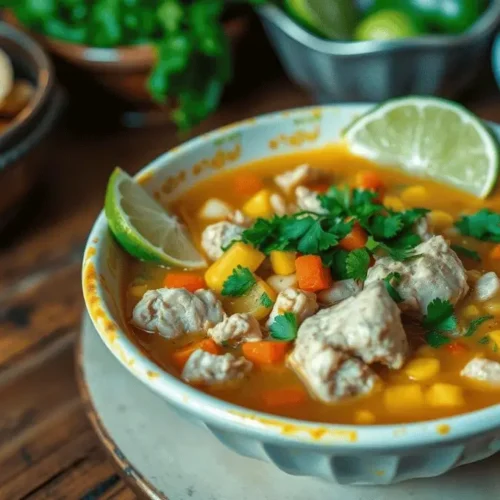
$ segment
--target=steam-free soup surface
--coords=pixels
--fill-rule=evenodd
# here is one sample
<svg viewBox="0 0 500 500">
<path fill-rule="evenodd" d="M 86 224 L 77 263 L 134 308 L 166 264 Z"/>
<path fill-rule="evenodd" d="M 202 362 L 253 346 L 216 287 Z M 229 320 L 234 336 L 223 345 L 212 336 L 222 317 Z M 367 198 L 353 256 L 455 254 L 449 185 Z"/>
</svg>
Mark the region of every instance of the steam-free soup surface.
<svg viewBox="0 0 500 500">
<path fill-rule="evenodd" d="M 260 209 L 247 204 L 257 193 L 278 194 L 285 200 L 288 212 L 293 213 L 296 200 L 295 187 L 287 194 L 274 181 L 275 176 L 305 163 L 320 171 L 320 176 L 303 180 L 300 185 L 316 193 L 324 193 L 328 186 L 358 188 L 362 191 L 363 176 L 381 181 L 372 186 L 378 201 L 396 212 L 421 207 L 432 210 L 426 217 L 430 222 L 429 232 L 437 235 L 443 234 L 448 244 L 452 245 L 467 271 L 468 293 L 452 307 L 458 324 L 450 331 L 431 331 L 435 326 L 424 326 L 425 315 L 403 313 L 401 319 L 410 349 L 401 368 L 391 369 L 379 362 L 369 363 L 371 370 L 379 376 L 379 382 L 366 394 L 325 402 L 312 390 L 306 379 L 290 366 L 287 357 L 294 348 L 294 341 L 289 341 L 285 356 L 277 362 L 258 362 L 239 380 L 232 383 L 215 384 L 195 384 L 202 390 L 218 398 L 252 409 L 290 417 L 319 422 L 376 424 L 425 420 L 473 411 L 499 402 L 500 392 L 494 385 L 465 377 L 460 373 L 471 359 L 476 358 L 500 362 L 496 343 L 500 314 L 500 297 L 494 290 L 486 300 L 479 300 L 476 291 L 476 280 L 489 271 L 499 272 L 500 256 L 495 243 L 462 235 L 452 225 L 465 214 L 471 214 L 486 206 L 495 211 L 500 203 L 498 191 L 485 201 L 476 199 L 462 192 L 430 180 L 412 177 L 398 170 L 384 169 L 353 156 L 339 146 L 325 149 L 298 153 L 258 161 L 237 169 L 221 173 L 199 183 L 180 197 L 170 207 L 188 227 L 194 239 L 202 251 L 201 236 L 206 227 L 219 221 L 205 219 L 201 214 L 207 200 L 214 199 L 224 202 L 234 210 L 244 210 L 251 216 Z M 146 332 L 131 324 L 130 333 L 151 358 L 166 370 L 180 377 L 183 369 L 175 357 L 178 351 L 207 337 L 207 331 L 185 334 L 169 340 L 158 333 Z M 166 278 L 172 271 L 163 267 L 130 259 L 127 271 L 127 285 L 124 290 L 127 318 L 132 318 L 134 308 L 147 290 L 164 288 Z M 272 276 L 277 274 L 267 255 L 265 260 L 253 273 L 259 281 L 273 283 Z M 223 342 L 218 348 L 220 354 L 228 352 L 237 358 L 244 355 L 244 343 Z M 270 310 L 257 313 L 265 341 L 273 342 L 266 324 Z M 233 304 L 236 298 L 222 295 L 219 289 L 215 291 L 228 315 L 234 311 Z M 340 281 L 335 268 L 328 269 L 330 284 Z M 275 302 L 277 292 L 271 288 L 268 297 Z M 476 318 L 482 318 L 477 328 L 473 329 Z M 203 278 L 205 269 L 196 272 Z M 246 223 L 255 224 L 256 216 Z M 463 334 L 468 330 L 473 332 L 469 337 Z M 390 285 L 397 290 L 397 280 Z M 299 252 L 292 255 L 300 258 Z"/>
</svg>

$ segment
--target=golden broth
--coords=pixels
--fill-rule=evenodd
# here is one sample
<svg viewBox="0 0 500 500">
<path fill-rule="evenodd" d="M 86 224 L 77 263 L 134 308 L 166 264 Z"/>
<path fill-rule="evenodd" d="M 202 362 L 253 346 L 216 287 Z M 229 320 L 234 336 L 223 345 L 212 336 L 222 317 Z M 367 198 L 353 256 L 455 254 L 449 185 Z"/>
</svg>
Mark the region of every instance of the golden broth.
<svg viewBox="0 0 500 500">
<path fill-rule="evenodd" d="M 277 407 L 263 400 L 261 390 L 302 385 L 300 380 L 290 369 L 283 365 L 254 368 L 246 380 L 235 388 L 203 388 L 206 392 L 222 399 L 248 408 L 290 417 L 320 422 L 343 423 L 357 422 L 358 411 L 368 410 L 374 415 L 376 424 L 427 420 L 475 410 L 500 402 L 500 392 L 467 382 L 459 375 L 460 371 L 471 358 L 481 355 L 500 362 L 500 353 L 493 349 L 493 343 L 483 344 L 477 342 L 489 332 L 500 328 L 500 296 L 485 303 L 476 302 L 472 293 L 455 308 L 460 324 L 467 325 L 472 318 L 470 305 L 477 307 L 476 315 L 493 314 L 495 318 L 482 324 L 473 337 L 459 339 L 469 348 L 464 353 L 452 353 L 446 346 L 436 349 L 424 345 L 419 327 L 404 323 L 414 351 L 409 360 L 422 356 L 438 358 L 441 365 L 438 375 L 428 381 L 419 383 L 424 389 L 436 382 L 452 383 L 464 388 L 465 405 L 454 408 L 399 408 L 397 412 L 391 412 L 385 406 L 380 393 L 375 392 L 368 396 L 330 405 L 308 398 L 305 403 Z M 485 202 L 457 190 L 430 180 L 412 177 L 398 170 L 380 168 L 362 159 L 352 156 L 342 147 L 337 146 L 311 151 L 307 151 L 256 161 L 244 166 L 244 171 L 258 174 L 267 186 L 273 186 L 272 179 L 274 175 L 304 163 L 331 173 L 331 183 L 352 185 L 357 171 L 375 168 L 385 182 L 387 195 L 399 196 L 409 186 L 423 186 L 427 194 L 426 198 L 404 203 L 407 208 L 418 206 L 446 211 L 456 220 L 462 213 L 472 213 L 486 206 L 497 211 L 500 207 L 500 195 L 498 190 Z M 205 224 L 196 215 L 206 199 L 216 197 L 230 204 L 235 208 L 240 208 L 246 200 L 237 194 L 233 188 L 234 180 L 242 170 L 238 169 L 221 173 L 207 180 L 201 181 L 178 199 L 170 208 L 185 220 L 198 244 Z M 132 310 L 146 289 L 160 288 L 168 269 L 130 259 L 128 271 L 128 287 L 124 290 L 127 317 L 131 316 Z M 187 336 L 178 340 L 166 340 L 158 335 L 147 334 L 131 327 L 131 334 L 153 360 L 171 373 L 180 375 L 172 366 L 170 360 L 172 352 L 197 337 Z M 464 245 L 479 252 L 482 258 L 481 264 L 461 257 L 467 270 L 493 270 L 500 274 L 500 262 L 488 258 L 493 244 L 457 235 L 447 237 L 455 244 Z M 412 383 L 403 370 L 389 372 L 386 368 L 376 369 L 383 379 L 385 388 L 399 384 Z M 238 356 L 239 348 L 229 350 Z"/>
</svg>

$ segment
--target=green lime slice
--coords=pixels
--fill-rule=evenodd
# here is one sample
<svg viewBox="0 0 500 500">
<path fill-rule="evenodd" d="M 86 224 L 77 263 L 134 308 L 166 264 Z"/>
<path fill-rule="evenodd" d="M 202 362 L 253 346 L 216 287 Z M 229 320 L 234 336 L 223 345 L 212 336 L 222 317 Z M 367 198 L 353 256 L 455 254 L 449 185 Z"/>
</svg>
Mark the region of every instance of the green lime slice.
<svg viewBox="0 0 500 500">
<path fill-rule="evenodd" d="M 499 145 L 485 124 L 473 114 L 460 105 L 443 99 L 428 97 L 411 96 L 389 100 L 355 120 L 344 132 L 344 137 L 351 151 L 355 154 L 385 165 L 397 166 L 415 175 L 426 176 L 446 183 L 484 199 L 493 189 L 497 178 L 499 166 Z"/>
<path fill-rule="evenodd" d="M 187 230 L 175 217 L 171 215 L 129 176 L 123 170 L 116 168 L 109 179 L 105 199 L 105 212 L 110 230 L 127 253 L 139 259 L 166 265 L 187 268 L 200 268 L 206 266 L 206 262 L 194 245 Z"/>
<path fill-rule="evenodd" d="M 351 0 L 285 0 L 285 7 L 289 14 L 315 33 L 330 39 L 334 40 L 351 38 L 355 26 L 358 19 L 358 12 L 354 2 Z"/>
<path fill-rule="evenodd" d="M 387 40 L 401 38 L 415 37 L 424 33 L 424 29 L 411 17 L 407 13 L 394 10 L 381 10 L 370 15 L 360 22 L 356 28 L 354 35 L 355 40 Z"/>
</svg>

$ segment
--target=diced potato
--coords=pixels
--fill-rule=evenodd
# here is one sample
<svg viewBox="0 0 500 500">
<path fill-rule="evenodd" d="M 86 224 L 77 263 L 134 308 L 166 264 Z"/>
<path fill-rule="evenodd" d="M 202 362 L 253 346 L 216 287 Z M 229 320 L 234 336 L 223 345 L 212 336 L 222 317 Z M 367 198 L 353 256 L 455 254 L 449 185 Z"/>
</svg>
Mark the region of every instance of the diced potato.
<svg viewBox="0 0 500 500">
<path fill-rule="evenodd" d="M 442 230 L 452 226 L 454 221 L 452 216 L 448 213 L 444 211 L 438 210 L 432 210 L 427 216 L 430 223 L 433 228 Z"/>
<path fill-rule="evenodd" d="M 474 304 L 470 304 L 463 309 L 462 314 L 463 317 L 468 319 L 472 319 L 479 316 L 480 315 L 480 311 L 478 307 Z"/>
<path fill-rule="evenodd" d="M 223 201 L 216 198 L 212 198 L 207 200 L 200 210 L 199 215 L 200 219 L 211 220 L 222 220 L 226 218 L 233 212 L 233 208 L 229 205 Z"/>
<path fill-rule="evenodd" d="M 419 358 L 411 361 L 404 366 L 404 371 L 409 378 L 416 381 L 420 381 L 427 380 L 437 375 L 440 369 L 440 363 L 438 359 L 434 358 Z"/>
<path fill-rule="evenodd" d="M 500 330 L 493 330 L 495 331 L 491 331 L 488 335 L 493 344 L 497 346 L 497 348 L 500 348 Z"/>
<path fill-rule="evenodd" d="M 138 299 L 142 298 L 144 294 L 148 291 L 148 287 L 147 284 L 137 284 L 129 286 L 128 291 L 129 295 L 134 298 L 138 298 Z"/>
<path fill-rule="evenodd" d="M 295 264 L 296 254 L 295 252 L 273 251 L 270 253 L 270 257 L 273 270 L 276 274 L 286 276 L 295 273 L 296 268 Z"/>
<path fill-rule="evenodd" d="M 483 307 L 489 313 L 493 315 L 500 315 L 500 301 L 496 300 L 492 300 L 485 303 Z"/>
<path fill-rule="evenodd" d="M 209 288 L 219 293 L 221 292 L 225 281 L 237 266 L 245 267 L 249 269 L 253 272 L 258 268 L 265 259 L 265 255 L 251 246 L 241 242 L 237 242 L 232 245 L 223 255 L 208 268 L 205 274 L 205 280 Z"/>
<path fill-rule="evenodd" d="M 271 198 L 272 192 L 268 189 L 262 189 L 253 196 L 243 205 L 242 210 L 247 216 L 254 218 L 267 218 L 271 217 L 274 213 L 271 202 Z"/>
<path fill-rule="evenodd" d="M 402 201 L 399 197 L 390 195 L 388 195 L 383 198 L 383 205 L 392 210 L 400 212 L 405 210 L 405 207 Z"/>
<path fill-rule="evenodd" d="M 423 186 L 419 185 L 415 185 L 407 188 L 400 194 L 402 201 L 406 204 L 416 206 L 423 206 L 428 200 L 428 190 Z"/>
<path fill-rule="evenodd" d="M 391 386 L 386 388 L 384 394 L 384 403 L 387 409 L 392 413 L 401 413 L 411 411 L 424 405 L 424 396 L 422 388 L 419 384 L 403 384 Z"/>
<path fill-rule="evenodd" d="M 371 412 L 367 410 L 357 410 L 354 415 L 354 419 L 355 423 L 360 424 L 371 424 L 375 423 L 376 419 L 375 415 Z"/>
<path fill-rule="evenodd" d="M 288 288 L 296 288 L 298 284 L 296 274 L 292 274 L 287 276 L 276 275 L 272 275 L 267 279 L 267 283 L 278 293 L 282 292 Z"/>
<path fill-rule="evenodd" d="M 264 281 L 259 279 L 252 289 L 248 293 L 243 296 L 225 300 L 224 307 L 228 314 L 243 313 L 248 313 L 253 315 L 257 320 L 261 320 L 267 317 L 270 313 L 277 296 L 275 291 Z M 265 305 L 263 298 L 264 293 L 272 301 L 272 305 Z"/>
<path fill-rule="evenodd" d="M 426 391 L 425 398 L 428 405 L 436 407 L 452 407 L 464 405 L 463 389 L 456 385 L 445 383 L 435 383 Z"/>
</svg>

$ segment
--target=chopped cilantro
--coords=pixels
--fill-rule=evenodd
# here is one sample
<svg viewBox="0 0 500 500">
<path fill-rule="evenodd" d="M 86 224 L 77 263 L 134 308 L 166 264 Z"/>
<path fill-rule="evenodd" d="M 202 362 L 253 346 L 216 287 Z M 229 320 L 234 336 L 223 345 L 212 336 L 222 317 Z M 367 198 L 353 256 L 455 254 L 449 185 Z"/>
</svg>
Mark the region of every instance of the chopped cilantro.
<svg viewBox="0 0 500 500">
<path fill-rule="evenodd" d="M 477 342 L 480 344 L 485 345 L 489 343 L 490 342 L 490 338 L 488 336 L 484 336 Z"/>
<path fill-rule="evenodd" d="M 403 261 L 407 260 L 411 258 L 415 258 L 419 256 L 412 248 L 402 248 L 392 247 L 385 243 L 379 242 L 375 240 L 371 235 L 366 244 L 366 248 L 371 251 L 374 252 L 378 250 L 382 250 L 386 254 L 396 261 Z"/>
<path fill-rule="evenodd" d="M 401 212 L 396 212 L 401 216 L 401 220 L 404 227 L 408 228 L 416 223 L 423 217 L 431 210 L 424 208 L 414 208 Z"/>
<path fill-rule="evenodd" d="M 401 216 L 397 215 L 383 215 L 379 214 L 372 217 L 367 227 L 366 227 L 373 237 L 377 240 L 384 240 L 393 238 L 399 233 L 403 226 Z"/>
<path fill-rule="evenodd" d="M 397 287 L 401 281 L 402 277 L 400 273 L 394 272 L 390 272 L 383 280 L 386 288 L 389 294 L 394 301 L 394 302 L 399 303 L 403 301 L 403 299 L 395 287 Z"/>
<path fill-rule="evenodd" d="M 261 305 L 267 308 L 269 308 L 273 306 L 273 302 L 267 293 L 264 292 L 260 297 L 260 301 Z"/>
<path fill-rule="evenodd" d="M 346 269 L 348 277 L 355 280 L 360 281 L 364 281 L 366 278 L 368 270 L 370 263 L 370 255 L 366 248 L 360 248 L 349 252 L 346 258 Z"/>
<path fill-rule="evenodd" d="M 472 215 L 468 215 L 464 216 L 455 223 L 455 225 L 462 235 L 471 236 L 480 240 L 487 241 L 500 242 L 500 214 L 496 213 L 485 208 Z"/>
<path fill-rule="evenodd" d="M 239 297 L 244 295 L 255 285 L 256 281 L 255 277 L 248 267 L 237 266 L 223 284 L 222 295 L 227 296 Z"/>
<path fill-rule="evenodd" d="M 478 253 L 479 252 L 474 251 L 462 246 L 454 244 L 452 244 L 451 247 L 456 253 L 462 255 L 475 261 L 481 261 L 481 259 Z"/>
<path fill-rule="evenodd" d="M 426 315 L 423 320 L 423 325 L 427 331 L 426 338 L 427 343 L 433 347 L 437 347 L 452 340 L 443 332 L 448 332 L 457 329 L 457 320 L 452 305 L 449 301 L 435 298 L 428 306 Z"/>
<path fill-rule="evenodd" d="M 297 321 L 295 314 L 290 312 L 285 312 L 284 314 L 276 316 L 273 322 L 270 327 L 270 334 L 272 338 L 279 340 L 286 341 L 290 341 L 296 338 L 298 328 Z"/>
<path fill-rule="evenodd" d="M 487 315 L 479 317 L 471 321 L 464 335 L 464 337 L 469 337 L 473 335 L 482 323 L 483 323 L 488 320 L 493 319 L 493 315 Z"/>
<path fill-rule="evenodd" d="M 493 345 L 493 352 L 496 352 L 494 353 L 498 352 L 498 347 L 497 343 L 494 342 Z"/>
<path fill-rule="evenodd" d="M 306 233 L 301 238 L 297 245 L 297 250 L 304 254 L 310 254 L 319 255 L 323 251 L 328 250 L 329 248 L 337 245 L 339 241 L 335 235 L 325 231 L 322 227 L 320 221 L 314 221 L 310 226 Z"/>
<path fill-rule="evenodd" d="M 347 259 L 349 252 L 343 249 L 337 248 L 329 255 L 329 261 L 324 264 L 331 268 L 333 278 L 339 280 L 344 280 L 349 278 L 347 270 Z"/>
</svg>

